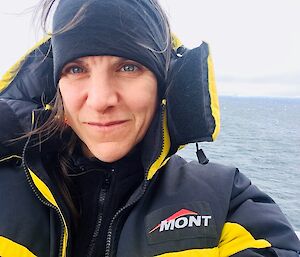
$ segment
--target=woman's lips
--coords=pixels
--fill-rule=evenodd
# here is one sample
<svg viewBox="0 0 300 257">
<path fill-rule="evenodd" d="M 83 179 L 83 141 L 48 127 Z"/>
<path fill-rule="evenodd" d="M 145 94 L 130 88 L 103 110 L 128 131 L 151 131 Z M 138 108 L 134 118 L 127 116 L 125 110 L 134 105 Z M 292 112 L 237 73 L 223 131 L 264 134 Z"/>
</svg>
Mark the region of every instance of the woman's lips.
<svg viewBox="0 0 300 257">
<path fill-rule="evenodd" d="M 118 128 L 120 128 L 128 122 L 130 120 L 115 120 L 117 121 L 100 122 L 85 122 L 85 124 L 86 124 L 97 129 L 104 130 L 106 131 L 107 130 Z"/>
</svg>

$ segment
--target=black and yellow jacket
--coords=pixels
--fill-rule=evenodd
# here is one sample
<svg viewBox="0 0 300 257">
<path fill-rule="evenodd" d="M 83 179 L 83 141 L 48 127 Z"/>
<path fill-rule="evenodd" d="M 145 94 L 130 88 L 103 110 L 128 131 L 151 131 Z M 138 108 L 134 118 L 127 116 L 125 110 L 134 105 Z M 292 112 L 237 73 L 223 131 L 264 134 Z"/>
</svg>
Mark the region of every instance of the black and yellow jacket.
<svg viewBox="0 0 300 257">
<path fill-rule="evenodd" d="M 182 55 L 175 56 L 172 71 L 174 80 L 167 82 L 171 85 L 144 139 L 142 147 L 142 161 L 145 172 L 145 180 L 132 195 L 125 206 L 118 210 L 111 221 L 107 236 L 105 256 L 132 257 L 148 257 L 152 256 L 175 257 L 185 256 L 198 257 L 224 257 L 228 256 L 245 257 L 265 256 L 298 257 L 300 252 L 300 243 L 291 226 L 273 200 L 254 186 L 249 180 L 235 168 L 204 161 L 198 162 L 188 162 L 175 155 L 176 151 L 185 144 L 193 142 L 214 140 L 219 129 L 219 120 L 218 105 L 214 89 L 210 58 L 207 45 L 203 43 L 200 47 L 187 51 Z M 51 144 L 51 140 L 40 145 L 36 145 L 36 138 L 14 142 L 8 140 L 21 135 L 37 123 L 37 118 L 50 111 L 48 105 L 55 92 L 53 85 L 51 53 L 48 52 L 50 38 L 30 52 L 19 64 L 6 74 L 0 85 L 0 113 L 1 117 L 0 144 L 0 257 L 37 257 L 70 257 L 69 251 L 72 238 L 70 231 L 70 215 L 66 207 L 41 161 L 44 148 Z"/>
</svg>

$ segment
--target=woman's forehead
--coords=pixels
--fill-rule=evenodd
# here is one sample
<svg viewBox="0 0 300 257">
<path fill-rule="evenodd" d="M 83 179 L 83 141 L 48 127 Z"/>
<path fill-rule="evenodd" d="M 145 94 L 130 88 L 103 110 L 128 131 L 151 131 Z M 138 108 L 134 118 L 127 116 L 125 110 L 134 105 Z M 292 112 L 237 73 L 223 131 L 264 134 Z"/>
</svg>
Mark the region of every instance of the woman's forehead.
<svg viewBox="0 0 300 257">
<path fill-rule="evenodd" d="M 83 62 L 88 61 L 92 62 L 98 60 L 103 60 L 118 61 L 122 61 L 129 60 L 129 59 L 122 57 L 118 56 L 106 55 L 96 55 L 92 56 L 85 56 L 74 59 L 74 61 Z"/>
<path fill-rule="evenodd" d="M 129 61 L 138 63 L 141 65 L 140 63 L 131 59 L 119 56 L 103 55 L 97 55 L 93 56 L 86 56 L 80 57 L 70 61 L 65 65 L 67 65 L 71 63 L 86 64 L 92 65 L 98 63 L 98 64 L 102 62 L 114 65 L 112 64 L 117 64 L 121 62 L 124 62 Z"/>
</svg>

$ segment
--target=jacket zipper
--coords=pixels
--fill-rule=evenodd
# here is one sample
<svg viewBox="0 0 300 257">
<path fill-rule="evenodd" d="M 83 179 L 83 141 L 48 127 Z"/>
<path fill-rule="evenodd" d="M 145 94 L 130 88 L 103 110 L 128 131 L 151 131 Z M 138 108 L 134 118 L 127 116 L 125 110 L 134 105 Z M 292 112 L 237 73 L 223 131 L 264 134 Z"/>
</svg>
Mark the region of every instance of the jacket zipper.
<svg viewBox="0 0 300 257">
<path fill-rule="evenodd" d="M 113 232 L 113 225 L 118 216 L 124 211 L 128 208 L 132 206 L 140 200 L 146 191 L 148 184 L 149 184 L 147 180 L 147 173 L 146 171 L 145 181 L 141 194 L 135 200 L 118 210 L 112 219 L 110 224 L 109 227 L 107 236 L 105 253 L 105 257 L 110 257 L 111 253 L 112 240 Z M 149 171 L 150 168 L 152 164 L 153 163 L 157 160 L 159 159 L 162 154 L 164 146 L 164 132 L 165 134 L 164 127 L 164 123 L 163 125 L 164 119 L 165 103 L 163 103 L 162 108 L 161 117 L 161 121 L 162 141 L 161 151 L 157 157 L 156 157 L 155 161 L 150 164 L 147 169 L 147 171 Z"/>
<path fill-rule="evenodd" d="M 103 216 L 104 203 L 105 203 L 106 196 L 108 192 L 111 180 L 111 178 L 110 174 L 106 174 L 105 177 L 105 179 L 103 187 L 101 188 L 98 200 L 98 208 L 97 221 L 90 244 L 89 245 L 87 253 L 87 257 L 92 257 L 95 251 L 95 249 L 97 238 L 99 234 L 102 222 Z M 114 172 L 114 168 L 110 171 Z"/>
<path fill-rule="evenodd" d="M 32 190 L 41 203 L 55 210 L 58 215 L 60 221 L 61 227 L 60 241 L 59 248 L 59 255 L 57 256 L 65 257 L 63 256 L 62 255 L 63 249 L 64 231 L 64 227 L 65 227 L 62 215 L 57 207 L 47 201 L 43 199 L 37 191 L 35 186 L 31 178 L 28 168 L 25 163 L 25 149 L 27 148 L 29 140 L 28 139 L 23 149 L 22 158 L 22 165 L 25 172 L 26 178 Z"/>
<path fill-rule="evenodd" d="M 117 212 L 112 219 L 110 224 L 109 226 L 106 243 L 105 256 L 105 257 L 109 257 L 110 255 L 112 240 L 113 231 L 112 233 L 113 228 L 113 224 L 119 215 L 128 208 L 132 206 L 141 199 L 141 198 L 144 194 L 146 190 L 148 183 L 144 183 L 143 189 L 140 195 L 133 201 L 129 204 L 123 207 L 117 211 Z"/>
</svg>

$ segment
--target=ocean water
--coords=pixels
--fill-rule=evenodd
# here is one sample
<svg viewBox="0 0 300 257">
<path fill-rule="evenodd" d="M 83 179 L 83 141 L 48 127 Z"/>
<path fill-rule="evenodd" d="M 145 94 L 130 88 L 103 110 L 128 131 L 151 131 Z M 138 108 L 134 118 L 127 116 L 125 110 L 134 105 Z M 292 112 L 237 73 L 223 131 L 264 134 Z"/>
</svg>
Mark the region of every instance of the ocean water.
<svg viewBox="0 0 300 257">
<path fill-rule="evenodd" d="M 201 147 L 210 161 L 217 162 L 238 167 L 240 171 L 250 178 L 252 183 L 271 196 L 279 206 L 290 222 L 293 226 L 295 230 L 300 231 L 300 99 L 273 98 L 220 97 L 221 121 L 221 130 L 219 136 L 215 142 L 211 143 L 200 143 Z M 188 160 L 196 160 L 195 150 L 197 149 L 193 143 L 178 153 Z"/>
</svg>

